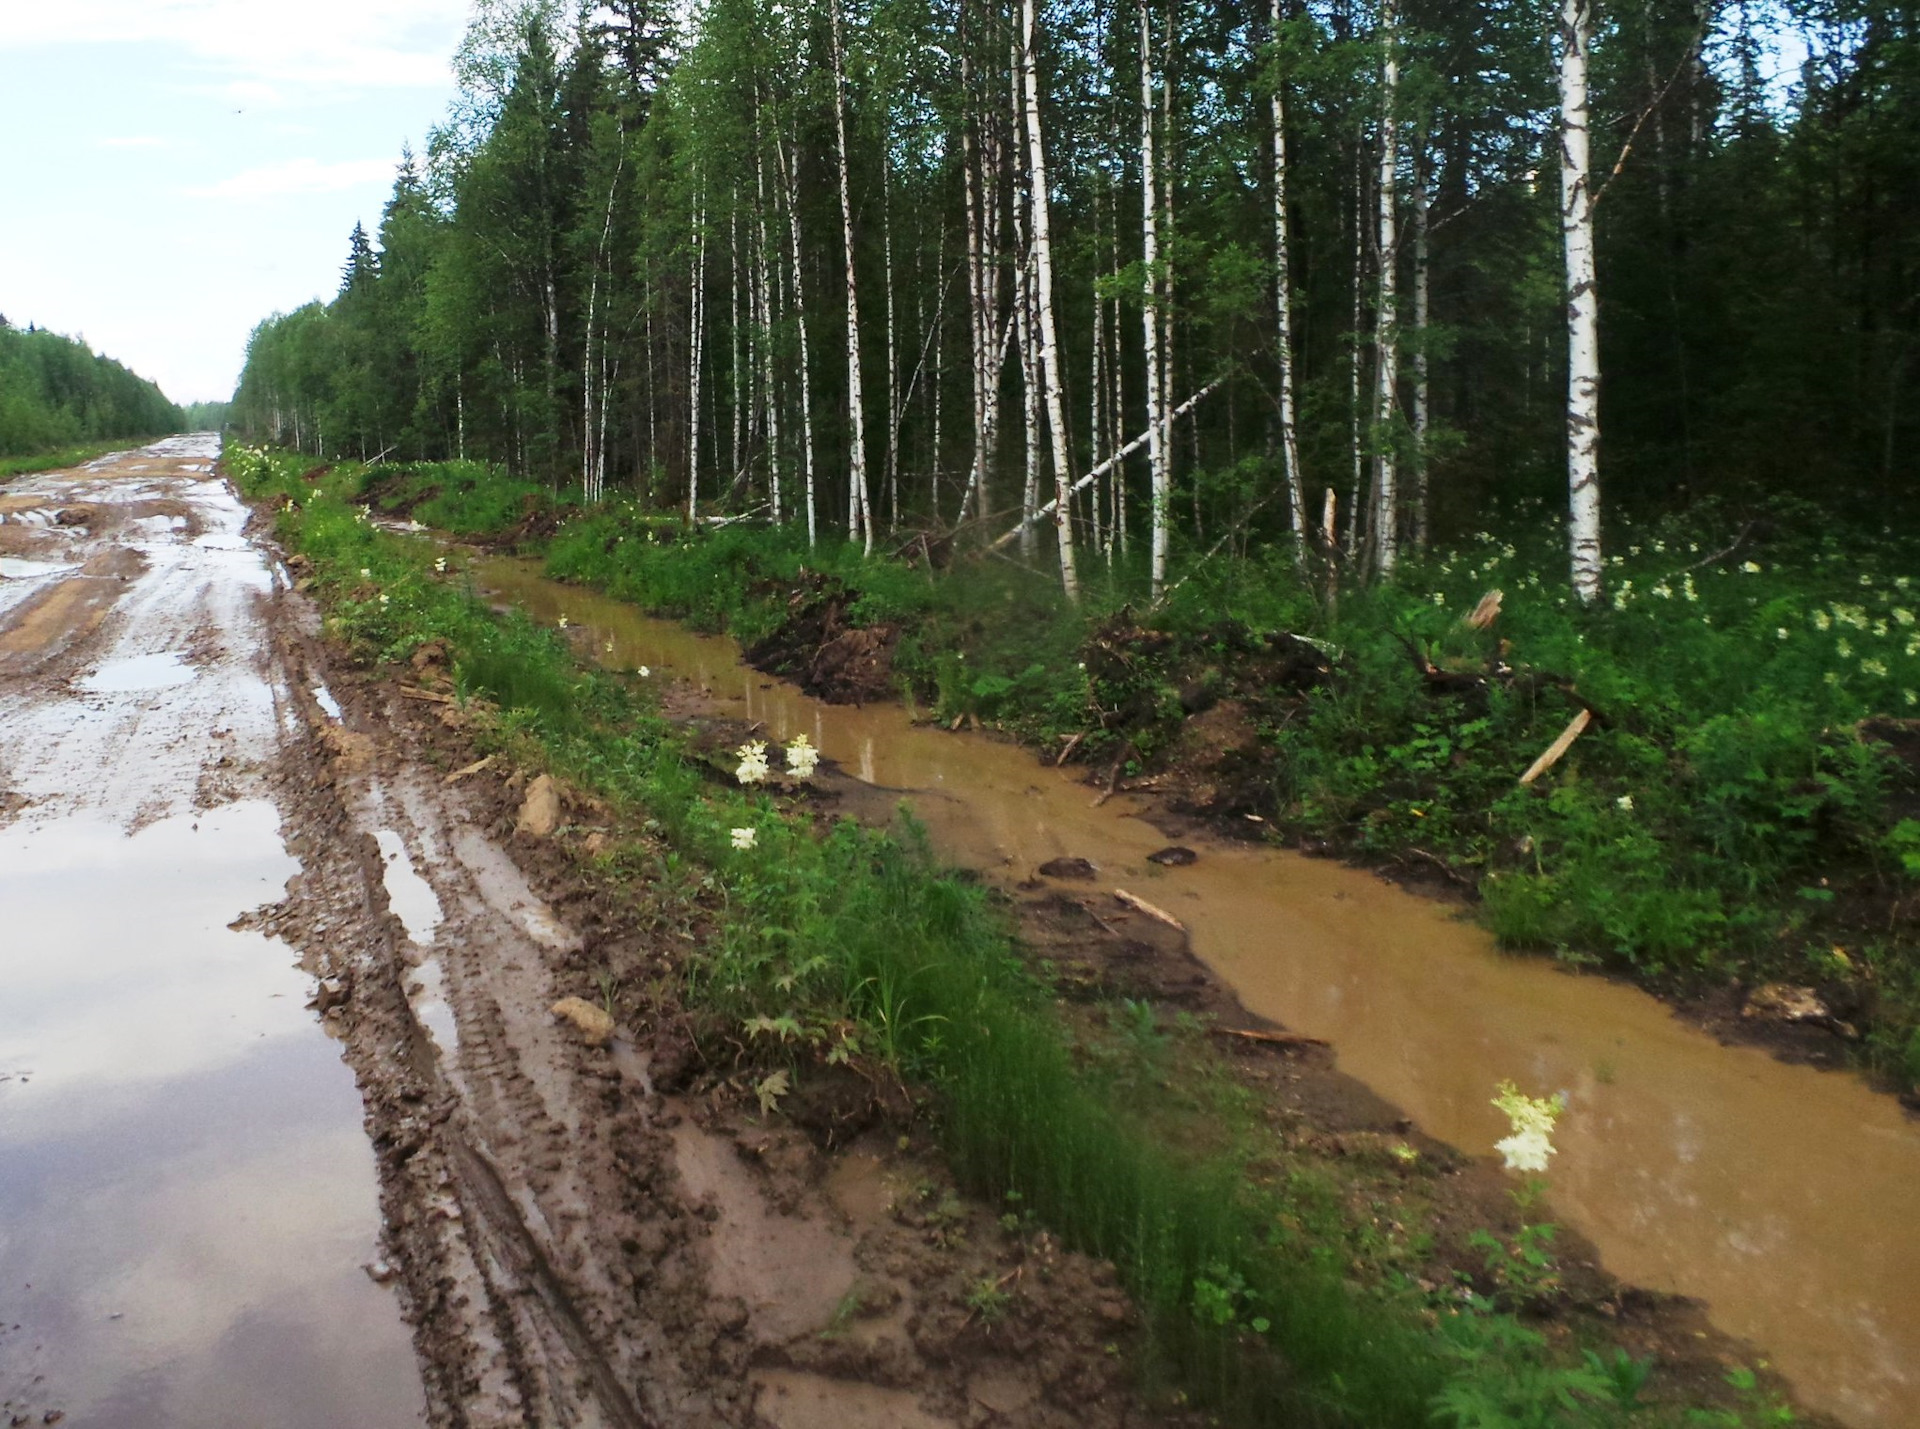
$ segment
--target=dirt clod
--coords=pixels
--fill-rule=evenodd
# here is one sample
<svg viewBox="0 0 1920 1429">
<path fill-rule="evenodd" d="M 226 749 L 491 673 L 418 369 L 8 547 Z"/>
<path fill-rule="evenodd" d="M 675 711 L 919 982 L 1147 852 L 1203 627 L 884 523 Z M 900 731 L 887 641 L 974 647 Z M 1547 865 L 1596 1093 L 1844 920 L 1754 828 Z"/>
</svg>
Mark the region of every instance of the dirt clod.
<svg viewBox="0 0 1920 1429">
<path fill-rule="evenodd" d="M 561 805 L 558 790 L 549 776 L 541 775 L 533 780 L 521 805 L 516 819 L 515 832 L 537 839 L 549 838 L 558 826 L 561 814 Z"/>
<path fill-rule="evenodd" d="M 577 996 L 568 996 L 554 1003 L 550 1009 L 551 1015 L 570 1023 L 577 1029 L 588 1046 L 601 1047 L 611 1040 L 614 1030 L 614 1019 L 605 1009 Z"/>
</svg>

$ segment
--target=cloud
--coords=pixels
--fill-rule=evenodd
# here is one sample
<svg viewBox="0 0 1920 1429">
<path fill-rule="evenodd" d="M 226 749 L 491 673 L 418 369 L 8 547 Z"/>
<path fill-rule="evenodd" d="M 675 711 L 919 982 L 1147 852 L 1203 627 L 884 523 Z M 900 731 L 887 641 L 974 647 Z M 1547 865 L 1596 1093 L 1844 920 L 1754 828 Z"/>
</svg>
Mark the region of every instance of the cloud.
<svg viewBox="0 0 1920 1429">
<path fill-rule="evenodd" d="M 244 171 L 211 185 L 186 189 L 186 195 L 195 198 L 246 199 L 343 191 L 371 184 L 389 184 L 397 170 L 395 160 L 384 158 L 325 163 L 309 158 L 298 158 Z"/>
<path fill-rule="evenodd" d="M 169 141 L 157 135 L 106 136 L 96 141 L 98 147 L 123 150 L 152 149 L 166 147 Z"/>
<path fill-rule="evenodd" d="M 372 88 L 445 86 L 449 56 L 462 33 L 468 0 L 330 0 L 325 6 L 264 3 L 260 0 L 93 0 L 80 6 L 0 4 L 0 51 L 46 45 L 100 44 L 179 45 L 203 63 L 237 80 L 271 85 Z"/>
</svg>

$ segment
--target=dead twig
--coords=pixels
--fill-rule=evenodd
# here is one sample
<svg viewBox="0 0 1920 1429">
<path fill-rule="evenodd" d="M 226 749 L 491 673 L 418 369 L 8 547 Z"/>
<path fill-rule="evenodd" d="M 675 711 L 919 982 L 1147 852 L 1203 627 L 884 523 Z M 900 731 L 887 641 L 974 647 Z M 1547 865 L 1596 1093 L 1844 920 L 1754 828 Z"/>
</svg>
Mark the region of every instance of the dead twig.
<svg viewBox="0 0 1920 1429">
<path fill-rule="evenodd" d="M 1170 913 L 1126 890 L 1117 888 L 1113 891 L 1116 899 L 1131 908 L 1184 934 L 1187 930 L 1182 922 Z"/>
<path fill-rule="evenodd" d="M 1087 731 L 1081 731 L 1068 738 L 1063 748 L 1054 761 L 1055 767 L 1062 767 L 1087 736 Z"/>
<path fill-rule="evenodd" d="M 442 704 L 452 704 L 456 702 L 454 696 L 448 694 L 400 684 L 397 688 L 399 694 L 405 698 Z"/>
<path fill-rule="evenodd" d="M 1301 1034 L 1217 1027 L 1208 1029 L 1214 1035 L 1237 1038 L 1282 1048 L 1317 1047 L 1327 1047 L 1332 1044 L 1327 1040 Z"/>
</svg>

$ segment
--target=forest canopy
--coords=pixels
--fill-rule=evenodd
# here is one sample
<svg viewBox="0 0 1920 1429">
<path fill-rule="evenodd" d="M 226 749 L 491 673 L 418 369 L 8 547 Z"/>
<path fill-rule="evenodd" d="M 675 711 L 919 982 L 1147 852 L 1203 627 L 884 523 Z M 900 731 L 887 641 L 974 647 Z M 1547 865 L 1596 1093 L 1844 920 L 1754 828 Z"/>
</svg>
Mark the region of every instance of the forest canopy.
<svg viewBox="0 0 1920 1429">
<path fill-rule="evenodd" d="M 181 430 L 183 414 L 157 387 L 114 360 L 93 352 L 86 343 L 39 328 L 16 329 L 0 316 L 0 456 L 26 455 L 90 441 L 159 435 Z"/>
<path fill-rule="evenodd" d="M 1905 498 L 1916 439 L 1915 338 L 1920 329 L 1920 41 L 1912 7 L 1889 0 L 1274 0 L 1049 0 L 707 1 L 676 31 L 648 0 L 571 7 L 483 0 L 455 63 L 463 93 L 420 157 L 407 152 L 376 232 L 354 229 L 336 298 L 269 319 L 254 334 L 234 414 L 248 434 L 337 455 L 489 459 L 524 477 L 686 509 L 747 511 L 867 538 L 901 524 L 997 534 L 1026 514 L 1053 544 L 1112 559 L 1155 529 L 1178 548 L 1327 531 L 1351 558 L 1389 569 L 1394 547 L 1486 525 L 1489 507 L 1567 489 L 1570 456 L 1569 310 L 1599 292 L 1595 448 L 1610 503 L 1658 511 L 1713 493 L 1749 505 L 1783 492 L 1877 513 Z M 1581 225 L 1597 247 L 1588 277 L 1568 278 Z M 1592 150 L 1576 192 L 1567 162 L 1575 132 Z M 1065 523 L 1046 514 L 1056 491 L 1069 491 Z"/>
</svg>

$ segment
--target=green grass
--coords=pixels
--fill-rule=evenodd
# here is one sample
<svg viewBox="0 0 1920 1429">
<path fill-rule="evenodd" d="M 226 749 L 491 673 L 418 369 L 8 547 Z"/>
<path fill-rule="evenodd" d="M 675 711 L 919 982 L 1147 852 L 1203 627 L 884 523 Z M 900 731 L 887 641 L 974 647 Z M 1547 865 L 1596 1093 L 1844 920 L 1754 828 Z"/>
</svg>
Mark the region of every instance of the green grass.
<svg viewBox="0 0 1920 1429">
<path fill-rule="evenodd" d="M 517 616 L 500 620 L 480 605 L 426 543 L 381 533 L 355 503 L 361 475 L 345 471 L 308 486 L 293 461 L 237 449 L 226 465 L 251 498 L 281 506 L 280 537 L 307 558 L 330 633 L 370 660 L 400 660 L 429 638 L 447 642 L 461 691 L 499 704 L 495 735 L 656 829 L 672 851 L 657 873 L 706 890 L 712 926 L 688 970 L 686 994 L 700 1015 L 773 1062 L 801 1068 L 847 1058 L 885 1067 L 934 1091 L 939 1136 L 962 1185 L 1048 1225 L 1070 1245 L 1113 1260 L 1146 1315 L 1154 1364 L 1228 1424 L 1404 1427 L 1434 1423 L 1441 1394 L 1471 1407 L 1505 1384 L 1530 1382 L 1582 1409 L 1554 1422 L 1612 1425 L 1627 1415 L 1592 1381 L 1488 1310 L 1446 1315 L 1438 1331 L 1419 1319 L 1425 1297 L 1390 1285 L 1354 1286 L 1347 1255 L 1296 1230 L 1327 1221 L 1320 1193 L 1294 1178 L 1254 1177 L 1234 1144 L 1185 1151 L 1162 1127 L 1185 1095 L 1081 1065 L 1049 991 L 1030 974 L 982 889 L 939 872 L 913 829 L 894 837 L 842 821 L 822 830 L 768 796 L 713 785 L 639 693 L 579 665 L 559 638 Z M 1133 1017 L 1128 1044 L 1158 1055 Z M 754 829 L 752 849 L 732 848 L 732 830 Z M 1441 1422 L 1468 1422 L 1469 1410 L 1448 1410 Z"/>
</svg>

